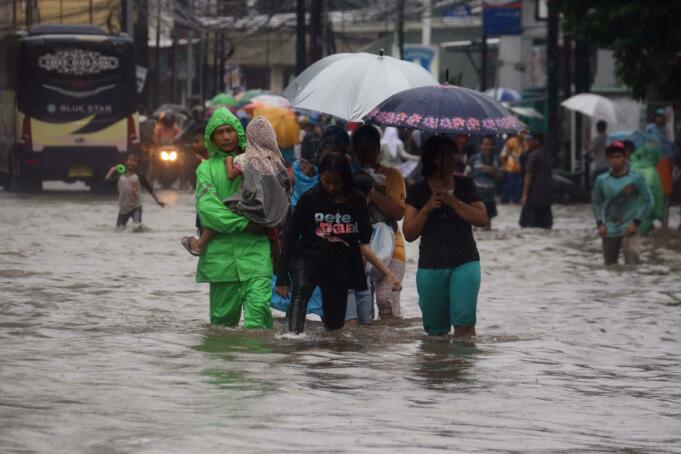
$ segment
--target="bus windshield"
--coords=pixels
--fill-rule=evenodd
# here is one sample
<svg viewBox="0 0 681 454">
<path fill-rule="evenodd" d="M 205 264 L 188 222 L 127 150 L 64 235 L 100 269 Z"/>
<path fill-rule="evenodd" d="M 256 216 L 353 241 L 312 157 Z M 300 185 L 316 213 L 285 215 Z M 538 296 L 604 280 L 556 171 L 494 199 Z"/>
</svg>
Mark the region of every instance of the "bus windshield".
<svg viewBox="0 0 681 454">
<path fill-rule="evenodd" d="M 19 110 L 30 117 L 49 123 L 63 123 L 75 121 L 94 116 L 81 133 L 92 132 L 103 129 L 136 111 L 136 93 L 134 59 L 131 42 L 122 40 L 83 40 L 62 37 L 56 38 L 43 37 L 39 39 L 24 41 L 19 66 L 17 98 Z"/>
</svg>

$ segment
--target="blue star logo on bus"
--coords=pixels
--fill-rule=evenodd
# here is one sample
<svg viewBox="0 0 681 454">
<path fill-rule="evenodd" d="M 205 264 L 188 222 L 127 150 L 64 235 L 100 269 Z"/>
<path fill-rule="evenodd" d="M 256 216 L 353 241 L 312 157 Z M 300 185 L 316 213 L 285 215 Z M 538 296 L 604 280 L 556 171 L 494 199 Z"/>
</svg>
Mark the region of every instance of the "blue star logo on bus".
<svg viewBox="0 0 681 454">
<path fill-rule="evenodd" d="M 104 71 L 116 69 L 119 67 L 119 59 L 111 56 L 107 56 L 95 51 L 89 51 L 78 49 L 69 49 L 43 55 L 38 58 L 38 66 L 48 71 L 54 71 L 60 74 L 75 75 L 85 75 L 98 74 Z"/>
</svg>

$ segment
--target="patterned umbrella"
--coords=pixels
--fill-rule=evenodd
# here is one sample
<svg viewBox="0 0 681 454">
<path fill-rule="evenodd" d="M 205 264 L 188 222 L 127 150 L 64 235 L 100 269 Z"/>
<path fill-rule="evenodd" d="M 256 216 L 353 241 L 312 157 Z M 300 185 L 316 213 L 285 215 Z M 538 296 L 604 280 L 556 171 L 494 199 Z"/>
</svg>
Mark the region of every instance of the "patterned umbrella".
<svg viewBox="0 0 681 454">
<path fill-rule="evenodd" d="M 525 125 L 497 101 L 478 91 L 451 85 L 445 84 L 410 89 L 397 93 L 380 104 L 364 117 L 365 122 L 381 125 L 410 128 L 445 134 L 454 133 L 462 133 L 480 135 L 516 132 L 525 128 Z"/>
</svg>

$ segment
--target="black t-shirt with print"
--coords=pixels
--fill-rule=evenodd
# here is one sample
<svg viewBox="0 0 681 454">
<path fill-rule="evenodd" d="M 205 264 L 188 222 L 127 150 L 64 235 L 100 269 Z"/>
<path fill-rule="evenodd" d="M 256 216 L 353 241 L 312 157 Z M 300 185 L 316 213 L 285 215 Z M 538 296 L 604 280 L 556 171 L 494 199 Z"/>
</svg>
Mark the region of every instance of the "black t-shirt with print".
<svg viewBox="0 0 681 454">
<path fill-rule="evenodd" d="M 418 267 L 434 269 L 451 268 L 459 266 L 472 261 L 479 261 L 479 255 L 470 224 L 459 217 L 451 207 L 444 206 L 433 211 L 429 214 L 421 236 L 419 248 L 419 256 Z M 481 200 L 472 179 L 461 176 L 454 176 L 455 182 L 454 196 L 466 204 Z M 425 179 L 409 188 L 407 195 L 406 203 L 419 210 L 425 206 L 433 193 Z"/>
<path fill-rule="evenodd" d="M 343 203 L 336 203 L 318 184 L 303 194 L 289 218 L 284 231 L 283 246 L 277 274 L 277 285 L 288 285 L 292 262 L 300 258 L 313 260 L 320 268 L 320 273 L 327 273 L 342 286 L 358 289 L 366 289 L 366 280 L 359 244 L 369 244 L 372 232 L 366 200 L 360 193 L 354 192 Z"/>
</svg>

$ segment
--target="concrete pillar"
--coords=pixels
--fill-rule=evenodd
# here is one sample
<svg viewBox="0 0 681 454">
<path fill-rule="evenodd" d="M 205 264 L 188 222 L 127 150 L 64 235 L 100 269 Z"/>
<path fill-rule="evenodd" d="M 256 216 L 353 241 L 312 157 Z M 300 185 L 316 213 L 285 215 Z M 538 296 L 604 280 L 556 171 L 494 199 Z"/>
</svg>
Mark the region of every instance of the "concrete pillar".
<svg viewBox="0 0 681 454">
<path fill-rule="evenodd" d="M 284 67 L 281 65 L 273 65 L 270 69 L 270 90 L 275 93 L 279 93 L 283 91 L 285 82 L 284 79 Z"/>
</svg>

